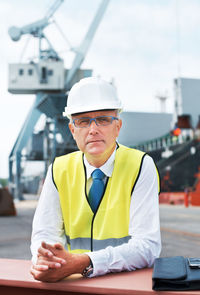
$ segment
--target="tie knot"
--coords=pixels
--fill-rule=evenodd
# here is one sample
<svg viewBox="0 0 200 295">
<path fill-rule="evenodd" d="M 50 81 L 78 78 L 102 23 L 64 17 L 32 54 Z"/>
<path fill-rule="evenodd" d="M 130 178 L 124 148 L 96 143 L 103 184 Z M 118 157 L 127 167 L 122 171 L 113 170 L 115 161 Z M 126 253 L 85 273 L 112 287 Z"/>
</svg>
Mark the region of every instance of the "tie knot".
<svg viewBox="0 0 200 295">
<path fill-rule="evenodd" d="M 105 174 L 99 169 L 95 169 L 92 173 L 91 175 L 93 179 L 101 179 L 102 180 L 104 178 Z"/>
</svg>

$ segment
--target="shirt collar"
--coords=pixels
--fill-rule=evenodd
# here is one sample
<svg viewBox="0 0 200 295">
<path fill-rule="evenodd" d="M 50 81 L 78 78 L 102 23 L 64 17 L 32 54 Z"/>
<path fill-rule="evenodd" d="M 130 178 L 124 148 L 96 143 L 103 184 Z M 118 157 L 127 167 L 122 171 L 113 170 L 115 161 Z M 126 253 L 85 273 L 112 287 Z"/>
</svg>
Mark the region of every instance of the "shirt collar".
<svg viewBox="0 0 200 295">
<path fill-rule="evenodd" d="M 116 149 L 115 149 L 107 161 L 100 167 L 99 168 L 107 177 L 111 177 L 112 175 L 113 170 L 114 166 L 114 162 L 116 153 Z M 84 164 L 86 168 L 87 180 L 91 177 L 92 172 L 97 168 L 89 164 L 84 154 L 83 161 L 84 159 Z"/>
</svg>

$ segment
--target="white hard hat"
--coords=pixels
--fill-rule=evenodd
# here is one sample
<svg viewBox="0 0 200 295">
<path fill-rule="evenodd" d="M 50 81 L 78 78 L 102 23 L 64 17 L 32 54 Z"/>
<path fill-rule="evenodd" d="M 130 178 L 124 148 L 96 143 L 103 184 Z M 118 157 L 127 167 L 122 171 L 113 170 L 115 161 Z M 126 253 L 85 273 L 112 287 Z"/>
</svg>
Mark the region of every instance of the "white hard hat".
<svg viewBox="0 0 200 295">
<path fill-rule="evenodd" d="M 99 78 L 91 77 L 82 79 L 72 87 L 68 95 L 67 105 L 65 108 L 65 112 L 62 114 L 70 118 L 72 114 L 101 110 L 108 109 L 116 109 L 122 112 L 122 106 L 121 102 L 118 98 L 117 94 L 116 89 L 113 85 Z"/>
</svg>

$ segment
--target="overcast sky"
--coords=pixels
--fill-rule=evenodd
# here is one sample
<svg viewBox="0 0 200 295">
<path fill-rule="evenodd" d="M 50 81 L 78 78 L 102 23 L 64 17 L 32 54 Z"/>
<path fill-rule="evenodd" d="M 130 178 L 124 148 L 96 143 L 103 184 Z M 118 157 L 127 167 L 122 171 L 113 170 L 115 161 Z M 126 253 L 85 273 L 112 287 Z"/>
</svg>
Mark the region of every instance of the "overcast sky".
<svg viewBox="0 0 200 295">
<path fill-rule="evenodd" d="M 93 75 L 99 75 L 103 78 L 109 80 L 114 79 L 120 97 L 126 110 L 159 112 L 160 108 L 156 95 L 168 93 L 167 111 L 172 113 L 174 96 L 173 89 L 173 80 L 180 73 L 182 77 L 200 78 L 200 0 L 111 0 L 82 66 L 84 68 L 93 68 Z M 6 177 L 8 173 L 8 157 L 34 98 L 32 95 L 10 95 L 7 90 L 8 80 L 8 64 L 18 62 L 22 56 L 22 62 L 27 62 L 39 54 L 36 39 L 31 39 L 25 53 L 24 49 L 28 36 L 23 36 L 19 42 L 13 42 L 7 33 L 10 26 L 23 26 L 40 19 L 45 15 L 54 0 L 36 0 L 32 1 L 22 0 L 0 0 L 0 34 L 1 38 L 0 55 L 0 132 L 1 136 L 0 151 L 0 177 Z M 97 0 L 65 0 L 55 14 L 54 19 L 70 42 L 71 46 L 75 47 L 79 45 L 87 30 L 101 1 Z M 69 47 L 56 28 L 52 23 L 45 31 L 57 51 L 64 60 L 66 68 L 70 66 L 74 55 L 69 51 Z M 178 73 L 178 64 L 180 69 Z"/>
</svg>

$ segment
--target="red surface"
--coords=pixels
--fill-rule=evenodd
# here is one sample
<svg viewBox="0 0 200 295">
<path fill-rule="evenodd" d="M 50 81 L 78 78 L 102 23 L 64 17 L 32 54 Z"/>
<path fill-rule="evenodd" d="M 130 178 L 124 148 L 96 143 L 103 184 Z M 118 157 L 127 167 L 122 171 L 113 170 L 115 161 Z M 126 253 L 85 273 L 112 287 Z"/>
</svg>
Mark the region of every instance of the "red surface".
<svg viewBox="0 0 200 295">
<path fill-rule="evenodd" d="M 24 290 L 23 294 L 43 294 L 42 289 L 45 294 L 62 294 L 64 290 L 66 294 L 81 294 L 119 294 L 123 295 L 128 294 L 136 295 L 145 294 L 143 295 L 152 294 L 188 294 L 200 294 L 200 291 L 186 292 L 158 292 L 152 291 L 152 269 L 145 269 L 132 272 L 127 272 L 115 274 L 110 274 L 105 276 L 94 278 L 83 278 L 79 275 L 75 275 L 56 283 L 45 283 L 39 282 L 33 279 L 29 272 L 30 266 L 31 265 L 30 261 L 18 260 L 0 259 L 0 294 L 21 294 Z"/>
<path fill-rule="evenodd" d="M 184 204 L 184 201 L 187 194 L 186 192 L 162 192 L 164 193 L 160 193 L 159 198 L 159 203 L 162 204 L 173 204 L 175 205 L 180 204 Z"/>
<path fill-rule="evenodd" d="M 199 191 L 196 191 L 188 193 L 190 194 L 191 204 L 191 205 L 196 206 L 200 206 L 200 192 Z"/>
</svg>

